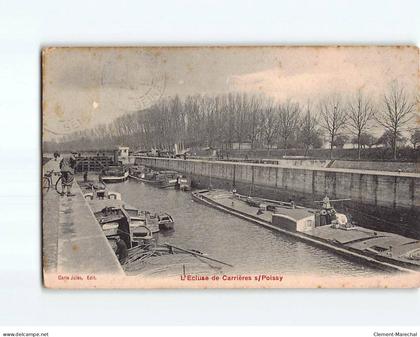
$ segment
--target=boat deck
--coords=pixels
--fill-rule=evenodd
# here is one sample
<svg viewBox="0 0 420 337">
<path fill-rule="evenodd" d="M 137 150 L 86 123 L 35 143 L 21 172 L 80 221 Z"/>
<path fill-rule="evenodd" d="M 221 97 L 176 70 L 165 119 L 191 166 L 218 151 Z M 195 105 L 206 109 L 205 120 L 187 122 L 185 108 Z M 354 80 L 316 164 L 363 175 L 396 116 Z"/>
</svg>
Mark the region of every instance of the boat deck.
<svg viewBox="0 0 420 337">
<path fill-rule="evenodd" d="M 207 193 L 206 192 L 206 197 L 210 198 L 227 207 L 233 208 L 242 212 L 253 215 L 261 219 L 270 223 L 272 222 L 272 215 L 273 213 L 269 211 L 265 211 L 261 214 L 257 215 L 258 208 L 251 206 L 243 200 L 240 199 L 229 192 L 217 190 L 213 190 Z M 277 206 L 277 209 L 281 209 L 281 213 L 290 217 L 297 219 L 305 218 L 309 216 L 313 215 L 313 210 L 309 208 L 295 208 L 295 209 L 288 207 Z"/>
<path fill-rule="evenodd" d="M 299 233 L 311 238 L 319 239 L 327 243 L 338 244 L 342 247 L 347 248 L 360 253 L 367 253 L 371 256 L 384 257 L 397 260 L 415 265 L 420 266 L 420 241 L 392 233 L 377 231 L 357 226 L 348 230 L 332 227 L 327 225 L 317 227 L 307 231 Z M 258 208 L 250 205 L 231 193 L 221 190 L 211 190 L 202 195 L 226 208 L 237 211 L 263 221 L 271 225 L 273 212 L 265 211 L 261 214 L 257 214 Z M 313 209 L 303 207 L 294 209 L 284 207 L 280 209 L 279 213 L 286 215 L 297 220 L 307 216 L 313 215 Z"/>
<path fill-rule="evenodd" d="M 93 213 L 95 213 L 100 212 L 103 208 L 108 207 L 122 208 L 124 206 L 128 207 L 125 202 L 121 200 L 111 199 L 96 199 L 92 200 L 88 200 L 88 203 Z"/>
<path fill-rule="evenodd" d="M 155 277 L 169 277 L 174 276 L 178 277 L 185 274 L 196 275 L 201 275 L 215 274 L 224 270 L 218 264 L 190 254 L 178 253 L 176 254 L 171 254 L 147 258 L 141 263 L 136 264 L 136 263 L 124 265 L 125 272 L 129 275 L 136 275 L 141 274 L 142 276 Z"/>
<path fill-rule="evenodd" d="M 364 251 L 369 250 L 379 256 L 395 257 L 406 262 L 415 263 L 420 265 L 420 261 L 416 261 L 408 258 L 411 253 L 420 254 L 420 241 L 391 233 L 376 231 L 357 226 L 353 229 L 349 230 L 336 229 L 329 226 L 321 226 L 304 233 L 306 234 L 330 241 L 336 241 L 347 247 L 360 251 Z M 419 249 L 419 252 L 414 252 Z"/>
</svg>

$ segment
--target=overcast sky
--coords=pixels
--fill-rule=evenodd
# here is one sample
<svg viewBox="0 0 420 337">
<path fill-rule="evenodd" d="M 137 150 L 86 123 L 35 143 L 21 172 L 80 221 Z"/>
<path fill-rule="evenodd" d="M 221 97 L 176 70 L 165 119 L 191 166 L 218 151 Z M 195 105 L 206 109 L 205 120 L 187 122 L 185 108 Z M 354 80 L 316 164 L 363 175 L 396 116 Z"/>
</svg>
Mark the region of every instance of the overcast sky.
<svg viewBox="0 0 420 337">
<path fill-rule="evenodd" d="M 325 48 L 307 47 L 214 47 L 210 48 L 60 48 L 44 51 L 43 64 L 43 106 L 45 139 L 49 139 L 55 135 L 91 127 L 101 123 L 107 123 L 119 116 L 145 108 L 161 97 L 200 94 L 212 95 L 230 92 L 259 92 L 280 101 L 289 98 L 305 103 L 309 100 L 314 102 L 330 93 L 348 95 L 353 94 L 359 89 L 378 99 L 388 87 L 391 81 L 396 80 L 414 95 L 418 85 L 419 56 L 417 48 L 403 47 L 399 48 L 387 47 L 329 47 Z"/>
</svg>

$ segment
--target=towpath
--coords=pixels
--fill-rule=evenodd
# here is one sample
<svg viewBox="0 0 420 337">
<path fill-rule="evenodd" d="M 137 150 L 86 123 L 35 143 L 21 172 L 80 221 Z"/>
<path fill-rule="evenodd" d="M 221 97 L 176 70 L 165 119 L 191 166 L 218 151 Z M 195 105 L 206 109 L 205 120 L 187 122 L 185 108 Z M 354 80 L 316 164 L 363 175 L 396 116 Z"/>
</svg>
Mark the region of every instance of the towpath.
<svg viewBox="0 0 420 337">
<path fill-rule="evenodd" d="M 71 274 L 71 273 L 86 274 L 118 274 L 123 275 L 123 271 L 113 251 L 83 196 L 82 191 L 76 182 L 73 187 L 74 197 L 61 197 L 53 188 L 43 194 L 43 263 L 44 273 Z M 44 172 L 48 169 L 44 165 Z"/>
</svg>

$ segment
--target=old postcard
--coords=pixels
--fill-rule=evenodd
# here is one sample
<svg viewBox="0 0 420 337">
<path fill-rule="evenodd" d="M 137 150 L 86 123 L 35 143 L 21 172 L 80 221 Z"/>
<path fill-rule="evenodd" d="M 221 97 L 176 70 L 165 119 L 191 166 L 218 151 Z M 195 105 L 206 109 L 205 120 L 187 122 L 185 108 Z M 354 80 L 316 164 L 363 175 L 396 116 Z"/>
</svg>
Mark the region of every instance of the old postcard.
<svg viewBox="0 0 420 337">
<path fill-rule="evenodd" d="M 191 47 L 45 48 L 42 52 L 42 193 L 43 272 L 44 286 L 52 288 L 213 288 L 392 287 L 404 288 L 420 286 L 420 196 L 419 53 L 418 48 L 409 46 L 379 47 Z"/>
</svg>

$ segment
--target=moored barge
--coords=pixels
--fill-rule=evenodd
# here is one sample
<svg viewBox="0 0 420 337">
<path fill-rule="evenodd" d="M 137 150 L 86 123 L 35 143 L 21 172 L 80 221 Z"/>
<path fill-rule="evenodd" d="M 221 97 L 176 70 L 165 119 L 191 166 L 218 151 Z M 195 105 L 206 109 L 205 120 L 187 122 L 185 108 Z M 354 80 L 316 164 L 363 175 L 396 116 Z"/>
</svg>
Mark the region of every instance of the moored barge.
<svg viewBox="0 0 420 337">
<path fill-rule="evenodd" d="M 162 189 L 173 188 L 180 190 L 187 191 L 191 189 L 190 182 L 186 177 L 175 171 L 168 171 L 170 170 L 162 171 L 155 171 L 149 168 L 132 168 L 130 172 L 129 177 L 134 180 L 150 184 Z"/>
<path fill-rule="evenodd" d="M 336 212 L 327 197 L 323 200 L 321 209 L 313 209 L 294 205 L 294 202 L 282 202 L 265 199 L 253 198 L 221 190 L 200 190 L 192 193 L 193 199 L 206 205 L 292 237 L 305 242 L 331 251 L 351 259 L 358 260 L 383 269 L 408 272 L 420 271 L 420 241 L 391 233 L 377 231 L 354 225 L 347 219 L 346 215 Z"/>
<path fill-rule="evenodd" d="M 126 170 L 124 166 L 117 165 L 115 166 L 110 166 L 102 171 L 100 176 L 100 180 L 105 183 L 116 183 L 123 182 L 127 180 L 129 176 L 129 172 Z"/>
</svg>

